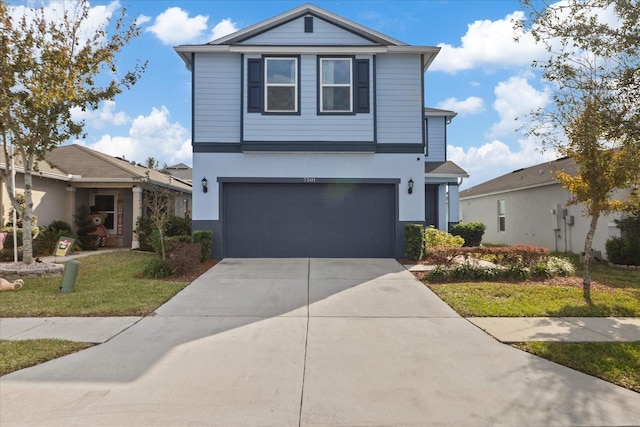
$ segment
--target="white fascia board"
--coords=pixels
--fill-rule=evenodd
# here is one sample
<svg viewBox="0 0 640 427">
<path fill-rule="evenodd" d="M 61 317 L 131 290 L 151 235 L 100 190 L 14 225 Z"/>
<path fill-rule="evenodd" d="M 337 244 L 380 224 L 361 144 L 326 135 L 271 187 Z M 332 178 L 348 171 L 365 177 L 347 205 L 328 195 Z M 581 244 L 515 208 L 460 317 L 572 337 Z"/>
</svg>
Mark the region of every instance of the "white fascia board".
<svg viewBox="0 0 640 427">
<path fill-rule="evenodd" d="M 306 45 L 236 45 L 182 45 L 174 48 L 186 64 L 188 69 L 191 69 L 191 53 L 232 53 L 253 54 L 257 53 L 264 54 L 380 54 L 384 53 L 405 54 L 423 54 L 425 58 L 423 65 L 423 70 L 426 70 L 440 50 L 440 47 L 424 46 L 408 46 L 406 45 L 396 46 L 328 46 Z"/>
</svg>

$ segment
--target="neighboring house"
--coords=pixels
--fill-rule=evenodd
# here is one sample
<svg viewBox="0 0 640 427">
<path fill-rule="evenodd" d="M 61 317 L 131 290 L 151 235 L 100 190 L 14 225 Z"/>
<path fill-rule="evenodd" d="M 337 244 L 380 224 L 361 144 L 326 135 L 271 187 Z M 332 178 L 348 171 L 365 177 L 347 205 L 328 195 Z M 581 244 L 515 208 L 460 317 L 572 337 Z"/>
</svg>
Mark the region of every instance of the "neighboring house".
<svg viewBox="0 0 640 427">
<path fill-rule="evenodd" d="M 73 226 L 76 211 L 82 204 L 107 214 L 106 227 L 110 236 L 109 242 L 114 246 L 138 248 L 139 244 L 134 231 L 138 218 L 143 214 L 143 182 L 147 180 L 152 184 L 169 189 L 176 195 L 174 214 L 190 218 L 191 200 L 191 185 L 178 179 L 121 158 L 113 157 L 79 145 L 59 146 L 46 155 L 47 162 L 39 162 L 39 172 L 33 172 L 33 189 L 34 213 L 37 217 L 38 225 L 45 226 L 56 220 L 62 220 Z M 0 204 L 4 224 L 10 220 L 9 215 L 11 204 L 3 182 Z M 16 192 L 24 192 L 24 183 L 21 165 L 16 165 Z M 0 167 L 5 169 L 3 162 Z"/>
<path fill-rule="evenodd" d="M 187 45 L 174 48 L 192 73 L 193 121 L 192 137 L 195 192 L 192 228 L 214 231 L 213 257 L 404 257 L 405 224 L 430 222 L 443 229 L 458 220 L 457 187 L 466 173 L 446 160 L 446 125 L 456 113 L 424 108 L 424 74 L 440 49 L 432 46 L 411 46 L 319 8 L 307 4 L 204 45 Z"/>
<path fill-rule="evenodd" d="M 161 172 L 169 174 L 183 181 L 190 183 L 192 182 L 192 168 L 182 163 L 177 163 L 179 164 L 164 167 Z"/>
<path fill-rule="evenodd" d="M 575 205 L 567 205 L 572 195 L 555 180 L 555 171 L 564 171 L 570 174 L 576 174 L 576 162 L 567 157 L 517 170 L 462 191 L 460 195 L 460 217 L 463 222 L 483 222 L 486 226 L 483 242 L 497 244 L 516 245 L 520 244 L 546 247 L 553 251 L 576 253 L 582 253 L 591 218 L 584 216 L 585 206 L 581 204 Z M 599 219 L 592 246 L 594 251 L 600 251 L 605 258 L 605 241 L 613 236 L 620 236 L 614 220 L 622 217 L 621 212 L 603 216 Z M 623 197 L 631 191 L 620 191 L 617 196 Z"/>
</svg>

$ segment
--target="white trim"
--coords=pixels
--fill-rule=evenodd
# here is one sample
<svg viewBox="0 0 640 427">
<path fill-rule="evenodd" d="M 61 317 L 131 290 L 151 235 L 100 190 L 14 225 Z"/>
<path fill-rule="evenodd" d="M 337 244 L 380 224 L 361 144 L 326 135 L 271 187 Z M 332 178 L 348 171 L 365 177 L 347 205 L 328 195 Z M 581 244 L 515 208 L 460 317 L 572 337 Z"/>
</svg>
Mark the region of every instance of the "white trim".
<svg viewBox="0 0 640 427">
<path fill-rule="evenodd" d="M 298 113 L 298 85 L 299 81 L 298 70 L 298 57 L 264 57 L 264 64 L 264 112 L 269 113 Z M 269 88 L 275 88 L 280 87 L 289 88 L 293 87 L 294 91 L 294 106 L 293 110 L 271 110 L 268 108 Z M 268 80 L 269 61 L 293 61 L 294 80 L 293 83 L 269 83 Z"/>
<path fill-rule="evenodd" d="M 353 100 L 353 58 L 335 57 L 320 57 L 320 70 L 318 78 L 320 85 L 320 112 L 325 113 L 350 113 L 354 111 Z M 345 84 L 333 83 L 329 84 L 323 82 L 323 66 L 324 61 L 348 61 L 349 67 L 349 83 Z M 343 110 L 330 109 L 330 110 L 325 109 L 324 94 L 324 88 L 349 88 L 349 109 Z"/>
</svg>

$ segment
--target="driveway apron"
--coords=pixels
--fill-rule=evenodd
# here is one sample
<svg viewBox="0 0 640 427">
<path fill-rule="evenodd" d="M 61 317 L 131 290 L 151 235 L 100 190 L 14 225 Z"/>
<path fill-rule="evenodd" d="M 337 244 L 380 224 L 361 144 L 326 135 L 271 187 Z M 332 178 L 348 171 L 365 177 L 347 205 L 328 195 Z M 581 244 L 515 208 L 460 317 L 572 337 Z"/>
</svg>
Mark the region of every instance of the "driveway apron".
<svg viewBox="0 0 640 427">
<path fill-rule="evenodd" d="M 640 395 L 501 344 L 455 313 L 393 259 L 225 259 L 156 311 L 156 315 L 147 317 L 107 342 L 87 350 L 4 376 L 0 381 L 0 425 L 5 426 L 377 426 L 497 426 L 640 425 Z"/>
</svg>

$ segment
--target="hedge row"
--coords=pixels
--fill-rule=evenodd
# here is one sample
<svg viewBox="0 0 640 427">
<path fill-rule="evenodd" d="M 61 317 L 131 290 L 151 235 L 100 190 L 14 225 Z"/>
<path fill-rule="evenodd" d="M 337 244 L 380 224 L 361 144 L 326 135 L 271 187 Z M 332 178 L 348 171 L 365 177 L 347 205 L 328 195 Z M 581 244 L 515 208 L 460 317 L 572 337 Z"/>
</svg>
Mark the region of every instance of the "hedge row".
<svg viewBox="0 0 640 427">
<path fill-rule="evenodd" d="M 461 257 L 466 261 L 471 258 L 485 260 L 500 265 L 521 265 L 527 267 L 532 267 L 539 263 L 547 260 L 549 256 L 549 249 L 536 246 L 519 245 L 521 246 L 503 247 L 441 247 L 430 250 L 426 255 L 426 260 L 433 264 L 438 265 L 450 266 L 454 263 L 454 259 Z"/>
</svg>

